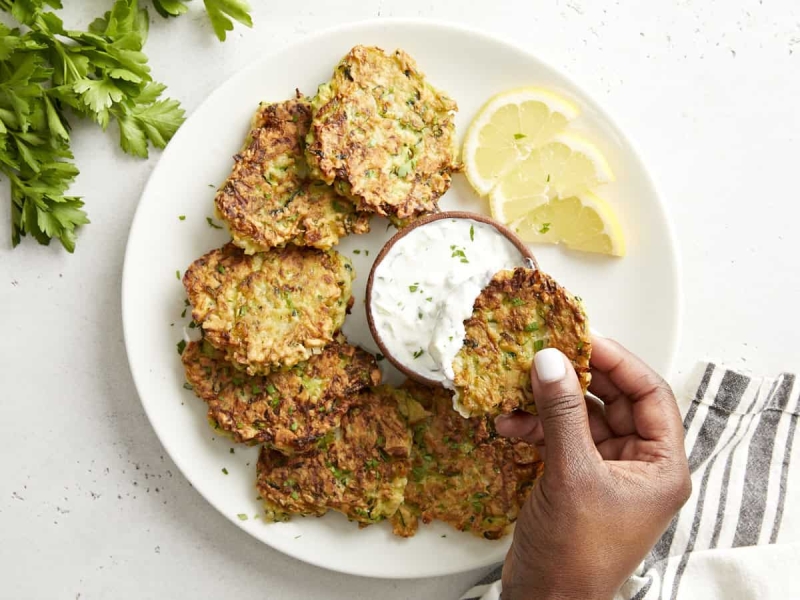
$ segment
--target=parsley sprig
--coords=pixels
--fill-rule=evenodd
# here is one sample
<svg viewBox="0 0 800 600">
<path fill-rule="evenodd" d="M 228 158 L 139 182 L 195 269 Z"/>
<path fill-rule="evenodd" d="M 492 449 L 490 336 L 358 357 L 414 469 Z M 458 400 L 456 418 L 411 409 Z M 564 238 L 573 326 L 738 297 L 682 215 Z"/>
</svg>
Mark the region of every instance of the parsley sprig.
<svg viewBox="0 0 800 600">
<path fill-rule="evenodd" d="M 12 242 L 15 247 L 28 234 L 44 245 L 57 238 L 68 252 L 74 252 L 77 228 L 89 223 L 82 199 L 67 193 L 79 172 L 70 148 L 70 118 L 74 115 L 92 119 L 105 131 L 113 121 L 118 129 L 123 152 L 146 159 L 150 147 L 163 148 L 184 121 L 184 111 L 177 100 L 161 97 L 167 86 L 152 80 L 143 48 L 148 34 L 148 12 L 134 0 L 115 0 L 107 13 L 91 22 L 86 31 L 67 29 L 53 9 L 62 8 L 61 0 L 0 0 L 0 9 L 18 21 L 19 27 L 11 28 L 0 22 L 0 173 L 10 182 Z M 233 26 L 231 18 L 251 27 L 248 4 L 242 0 L 203 0 L 217 38 L 223 41 Z M 186 12 L 185 0 L 152 0 L 154 9 L 163 16 L 176 16 Z"/>
</svg>

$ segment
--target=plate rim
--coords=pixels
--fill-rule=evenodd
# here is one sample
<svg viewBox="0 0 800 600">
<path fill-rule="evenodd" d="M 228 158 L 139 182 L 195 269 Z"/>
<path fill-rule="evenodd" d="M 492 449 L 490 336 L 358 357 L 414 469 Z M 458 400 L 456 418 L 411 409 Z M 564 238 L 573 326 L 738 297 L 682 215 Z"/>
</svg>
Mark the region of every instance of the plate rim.
<svg viewBox="0 0 800 600">
<path fill-rule="evenodd" d="M 363 30 L 391 27 L 421 27 L 474 37 L 516 53 L 559 75 L 581 95 L 591 100 L 599 115 L 630 149 L 642 166 L 642 174 L 655 193 L 655 199 L 666 226 L 666 235 L 672 259 L 672 274 L 674 281 L 675 328 L 666 369 L 661 375 L 668 381 L 671 377 L 681 339 L 683 316 L 683 292 L 681 255 L 674 224 L 656 181 L 643 159 L 639 146 L 631 136 L 620 128 L 617 121 L 603 104 L 573 79 L 572 75 L 538 56 L 534 52 L 501 37 L 501 32 L 448 21 L 426 18 L 393 18 L 373 18 L 346 22 L 306 34 L 291 42 L 272 49 L 269 53 L 251 61 L 220 82 L 209 95 L 193 109 L 186 122 L 204 107 L 214 101 L 215 97 L 235 79 L 248 73 L 258 71 L 262 64 L 269 62 L 277 55 L 324 38 L 349 33 L 356 36 Z M 383 579 L 415 579 L 460 574 L 489 566 L 468 564 L 454 568 L 438 569 L 434 566 L 426 571 L 395 573 L 380 567 L 376 569 L 338 568 L 287 547 L 279 547 L 257 536 L 219 506 L 188 475 L 183 463 L 171 449 L 165 429 L 157 425 L 141 392 L 145 375 L 137 370 L 131 360 L 128 304 L 126 291 L 131 284 L 129 280 L 132 237 L 142 213 L 141 201 L 149 193 L 157 172 L 164 166 L 164 158 L 171 155 L 172 140 L 180 139 L 184 131 L 182 126 L 158 158 L 139 197 L 126 240 L 121 282 L 121 315 L 126 357 L 137 395 L 152 428 L 162 446 L 181 473 L 203 499 L 221 515 L 238 528 L 273 549 L 299 561 L 324 569 L 350 575 Z"/>
</svg>

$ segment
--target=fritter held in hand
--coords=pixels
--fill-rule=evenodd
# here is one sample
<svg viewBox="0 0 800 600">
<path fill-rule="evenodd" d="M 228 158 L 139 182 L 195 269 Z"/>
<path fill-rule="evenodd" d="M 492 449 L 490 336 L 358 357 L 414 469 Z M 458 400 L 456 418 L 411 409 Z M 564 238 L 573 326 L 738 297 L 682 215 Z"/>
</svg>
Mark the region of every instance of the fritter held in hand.
<svg viewBox="0 0 800 600">
<path fill-rule="evenodd" d="M 208 404 L 208 418 L 212 425 L 230 435 L 236 442 L 261 443 L 287 454 L 300 453 L 315 448 L 318 441 L 340 424 L 341 420 L 361 390 L 380 383 L 380 372 L 372 355 L 342 341 L 329 344 L 321 353 L 285 371 L 277 371 L 265 376 L 249 376 L 235 369 L 207 342 L 192 342 L 185 347 L 182 357 L 187 380 L 197 395 Z"/>
<path fill-rule="evenodd" d="M 183 276 L 194 321 L 201 326 L 206 340 L 225 354 L 225 359 L 252 375 L 266 373 L 272 370 L 291 367 L 321 352 L 341 327 L 351 303 L 351 290 L 354 273 L 350 261 L 336 252 L 291 246 L 249 256 L 231 243 L 210 252 L 194 262 Z"/>
<path fill-rule="evenodd" d="M 476 299 L 472 315 L 465 323 L 466 333 L 464 344 L 453 362 L 457 409 L 465 415 L 508 413 L 518 408 L 535 411 L 530 381 L 530 372 L 535 352 L 548 347 L 558 348 L 571 360 L 585 392 L 590 382 L 589 362 L 591 351 L 591 339 L 588 321 L 580 301 L 541 271 L 524 268 L 499 272 Z"/>
<path fill-rule="evenodd" d="M 330 509 L 343 513 L 350 519 L 366 525 L 392 517 L 402 501 L 410 465 L 411 439 L 410 423 L 426 414 L 407 393 L 384 385 L 359 394 L 348 412 L 342 419 L 340 427 L 318 443 L 316 452 L 288 457 L 267 448 L 262 449 L 257 468 L 257 489 L 265 504 L 265 518 L 270 521 L 284 521 L 295 515 L 323 515 Z"/>
<path fill-rule="evenodd" d="M 437 201 L 449 188 L 456 163 L 454 116 L 456 103 L 428 83 L 412 58 L 399 49 L 390 55 L 377 47 L 355 46 L 337 66 L 331 81 L 320 86 L 317 96 L 312 99 L 313 117 L 307 140 L 306 155 L 313 174 L 355 201 L 358 209 L 392 217 L 395 222 L 407 222 L 415 217 L 436 210 Z"/>
<path fill-rule="evenodd" d="M 489 539 L 497 539 L 508 533 L 533 485 L 544 469 L 533 446 L 497 436 L 488 417 L 463 418 L 452 408 L 452 393 L 440 387 L 428 387 L 408 382 L 404 387 L 431 415 L 415 425 L 412 452 L 412 468 L 404 494 L 404 502 L 392 519 L 394 533 L 406 537 L 412 536 L 417 531 L 419 520 L 428 523 L 435 519 L 443 521 L 458 529 Z"/>
<path fill-rule="evenodd" d="M 352 201 L 339 195 L 328 185 L 310 178 L 302 147 L 311 122 L 311 106 L 305 98 L 299 98 L 279 103 L 262 103 L 254 116 L 251 129 L 241 152 L 234 157 L 235 163 L 230 175 L 217 194 L 215 200 L 218 216 L 227 223 L 235 244 L 250 254 L 291 244 L 328 249 L 349 233 L 364 233 L 369 231 L 369 214 L 356 211 Z"/>
</svg>

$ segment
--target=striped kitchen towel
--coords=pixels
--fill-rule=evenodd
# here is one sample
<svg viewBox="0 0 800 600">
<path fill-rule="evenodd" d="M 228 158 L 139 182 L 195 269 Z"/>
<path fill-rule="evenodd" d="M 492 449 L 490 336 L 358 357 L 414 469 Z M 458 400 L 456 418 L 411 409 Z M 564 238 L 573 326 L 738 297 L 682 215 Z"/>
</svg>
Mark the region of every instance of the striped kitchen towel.
<svg viewBox="0 0 800 600">
<path fill-rule="evenodd" d="M 794 443 L 800 406 L 800 385 L 795 385 L 795 375 L 785 373 L 775 378 L 756 378 L 708 363 L 684 419 L 686 445 L 693 485 L 693 495 L 616 598 L 626 600 L 725 599 L 800 598 L 800 474 L 790 464 L 800 465 L 800 444 Z M 500 566 L 462 596 L 462 600 L 498 600 L 500 596 Z"/>
</svg>

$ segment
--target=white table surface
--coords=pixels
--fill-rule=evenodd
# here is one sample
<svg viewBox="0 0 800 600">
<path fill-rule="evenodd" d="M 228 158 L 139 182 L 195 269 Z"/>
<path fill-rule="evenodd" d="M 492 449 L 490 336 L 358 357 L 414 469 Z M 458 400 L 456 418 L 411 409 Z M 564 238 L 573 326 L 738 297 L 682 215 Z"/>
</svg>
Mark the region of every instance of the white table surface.
<svg viewBox="0 0 800 600">
<path fill-rule="evenodd" d="M 147 48 L 154 74 L 190 112 L 219 84 L 250 61 L 309 33 L 341 23 L 377 17 L 421 17 L 476 26 L 523 46 L 570 75 L 605 106 L 637 144 L 669 206 L 681 248 L 685 297 L 681 345 L 672 382 L 681 390 L 699 359 L 712 358 L 762 374 L 800 368 L 800 325 L 796 316 L 800 291 L 800 196 L 797 185 L 800 160 L 800 6 L 793 0 L 616 0 L 491 0 L 307 0 L 303 2 L 254 1 L 254 30 L 238 27 L 225 44 L 216 42 L 196 1 L 189 16 L 168 23 L 153 15 Z M 288 600 L 378 598 L 383 600 L 456 598 L 479 574 L 410 581 L 384 581 L 350 577 L 307 566 L 258 543 L 225 520 L 196 493 L 164 453 L 141 408 L 126 362 L 120 312 L 120 283 L 125 242 L 140 192 L 158 157 L 143 161 L 123 155 L 114 136 L 80 123 L 72 136 L 81 174 L 72 192 L 84 196 L 93 223 L 81 232 L 76 253 L 70 257 L 55 244 L 46 249 L 29 240 L 11 251 L 7 181 L 0 183 L 0 569 L 4 598 L 215 598 L 250 597 Z M 67 0 L 66 25 L 84 25 L 111 2 Z"/>
</svg>

